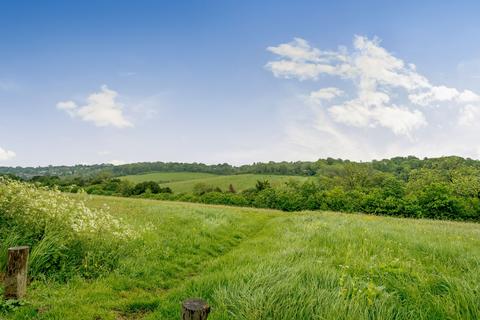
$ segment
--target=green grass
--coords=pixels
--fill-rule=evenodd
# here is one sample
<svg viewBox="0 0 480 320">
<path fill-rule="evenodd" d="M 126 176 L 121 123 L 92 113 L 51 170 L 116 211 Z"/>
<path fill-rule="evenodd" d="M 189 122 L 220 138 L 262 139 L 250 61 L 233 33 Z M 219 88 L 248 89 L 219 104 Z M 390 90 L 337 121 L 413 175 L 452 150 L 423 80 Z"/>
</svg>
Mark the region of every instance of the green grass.
<svg viewBox="0 0 480 320">
<path fill-rule="evenodd" d="M 305 181 L 309 178 L 305 177 L 295 176 L 252 174 L 228 175 L 217 175 L 198 173 L 155 173 L 142 175 L 121 177 L 137 183 L 149 180 L 157 181 L 164 187 L 168 186 L 176 193 L 191 193 L 195 185 L 199 183 L 204 183 L 227 191 L 231 183 L 237 192 L 250 188 L 255 187 L 257 180 L 269 180 L 272 186 L 276 186 L 284 183 L 292 179 L 300 182 Z"/>
<path fill-rule="evenodd" d="M 134 183 L 138 183 L 146 181 L 154 181 L 158 183 L 168 183 L 180 181 L 201 179 L 214 177 L 218 175 L 208 173 L 192 172 L 156 172 L 152 173 L 135 175 L 131 175 L 120 177 L 124 179 L 128 180 Z"/>
<path fill-rule="evenodd" d="M 7 319 L 178 319 L 181 300 L 191 297 L 202 297 L 212 305 L 211 319 L 445 319 L 480 319 L 480 224 L 417 220 L 324 212 L 283 213 L 279 211 L 109 197 L 91 197 L 88 203 L 92 207 L 110 206 L 112 213 L 125 219 L 142 237 L 129 243 L 128 252 L 121 260 L 119 269 L 96 280 L 75 279 L 65 284 L 38 282 L 30 283 L 27 306 L 7 315 Z"/>
</svg>

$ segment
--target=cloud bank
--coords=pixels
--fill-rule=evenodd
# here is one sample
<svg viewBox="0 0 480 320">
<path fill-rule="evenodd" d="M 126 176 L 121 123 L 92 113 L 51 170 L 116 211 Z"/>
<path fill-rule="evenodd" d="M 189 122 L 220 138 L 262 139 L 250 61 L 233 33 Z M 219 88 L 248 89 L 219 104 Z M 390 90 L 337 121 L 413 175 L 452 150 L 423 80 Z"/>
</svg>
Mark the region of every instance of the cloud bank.
<svg viewBox="0 0 480 320">
<path fill-rule="evenodd" d="M 87 98 L 87 102 L 84 106 L 79 106 L 73 100 L 57 102 L 57 109 L 64 111 L 72 117 L 81 119 L 81 120 L 94 123 L 97 127 L 104 127 L 111 126 L 119 128 L 133 127 L 133 124 L 127 120 L 123 112 L 123 105 L 117 101 L 118 93 L 115 91 L 110 89 L 105 85 L 103 85 L 100 92 L 90 94 Z"/>
<path fill-rule="evenodd" d="M 277 57 L 266 64 L 265 68 L 278 78 L 318 82 L 331 80 L 342 85 L 324 87 L 304 94 L 304 104 L 312 116 L 309 120 L 286 125 L 289 139 L 299 144 L 317 145 L 316 152 L 318 156 L 329 150 L 338 149 L 337 143 L 342 142 L 344 152 L 339 150 L 343 157 L 361 157 L 370 151 L 373 157 L 380 156 L 391 156 L 394 151 L 403 154 L 409 152 L 414 153 L 437 142 L 438 137 L 444 136 L 445 132 L 464 138 L 469 145 L 453 146 L 448 139 L 443 141 L 444 146 L 437 149 L 448 154 L 461 152 L 462 155 L 479 157 L 479 148 L 476 142 L 472 144 L 475 124 L 480 120 L 480 95 L 470 90 L 463 90 L 441 84 L 435 84 L 419 72 L 414 64 L 405 62 L 382 47 L 379 38 L 372 39 L 362 36 L 355 36 L 351 52 L 345 46 L 333 51 L 315 48 L 306 40 L 297 37 L 290 42 L 266 48 Z M 363 143 L 368 146 L 362 150 L 353 150 Z M 372 137 L 373 133 L 382 135 L 390 139 Z"/>
</svg>

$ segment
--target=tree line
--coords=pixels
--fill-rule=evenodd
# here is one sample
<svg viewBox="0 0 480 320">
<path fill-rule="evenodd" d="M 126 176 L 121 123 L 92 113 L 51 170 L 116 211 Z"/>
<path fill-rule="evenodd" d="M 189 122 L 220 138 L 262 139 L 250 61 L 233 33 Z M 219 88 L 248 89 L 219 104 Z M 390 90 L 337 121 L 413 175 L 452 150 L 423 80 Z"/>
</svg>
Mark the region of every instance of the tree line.
<svg viewBox="0 0 480 320">
<path fill-rule="evenodd" d="M 361 212 L 382 215 L 423 218 L 478 221 L 480 217 L 480 161 L 455 157 L 447 157 L 428 159 L 419 159 L 415 157 L 399 157 L 390 159 L 362 163 L 330 158 L 313 162 L 284 162 L 256 163 L 248 166 L 234 167 L 227 165 L 210 166 L 206 165 L 198 165 L 199 170 L 211 169 L 226 173 L 259 173 L 301 175 L 311 177 L 302 183 L 294 179 L 279 186 L 272 187 L 268 181 L 258 181 L 255 187 L 238 192 L 233 184 L 228 189 L 222 190 L 216 186 L 200 183 L 195 185 L 192 193 L 174 193 L 169 187 L 164 187 L 153 181 L 148 181 L 135 184 L 116 176 L 121 173 L 129 173 L 144 170 L 144 164 L 134 164 L 123 166 L 117 166 L 89 175 L 51 176 L 47 175 L 31 177 L 28 181 L 44 186 L 56 187 L 63 191 L 76 192 L 83 190 L 91 194 L 154 198 L 158 199 L 279 209 L 286 211 L 317 210 L 327 210 L 349 212 Z M 171 164 L 159 167 L 180 171 L 194 170 L 198 164 Z M 150 163 L 148 169 L 157 168 L 158 163 Z"/>
<path fill-rule="evenodd" d="M 157 162 L 143 162 L 120 165 L 104 164 L 86 165 L 64 166 L 30 167 L 0 167 L 0 174 L 12 174 L 27 180 L 37 176 L 54 176 L 65 177 L 74 176 L 91 177 L 101 174 L 108 174 L 115 177 L 153 172 L 198 172 L 225 175 L 250 173 L 307 176 L 314 176 L 324 169 L 337 165 L 356 163 L 349 160 L 328 158 L 315 161 L 279 162 L 261 162 L 239 166 L 233 166 L 226 163 L 209 165 L 201 163 Z M 480 169 L 480 161 L 453 156 L 447 157 L 419 159 L 413 156 L 399 157 L 360 163 L 379 171 L 391 173 L 400 178 L 405 180 L 411 170 L 420 168 L 449 170 L 463 166 Z"/>
</svg>

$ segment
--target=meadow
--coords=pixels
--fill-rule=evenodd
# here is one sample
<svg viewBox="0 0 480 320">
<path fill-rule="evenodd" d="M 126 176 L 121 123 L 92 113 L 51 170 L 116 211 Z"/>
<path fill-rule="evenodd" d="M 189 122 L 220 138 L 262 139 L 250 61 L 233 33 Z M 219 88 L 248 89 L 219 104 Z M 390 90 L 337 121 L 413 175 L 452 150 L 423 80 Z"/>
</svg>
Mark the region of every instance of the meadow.
<svg viewBox="0 0 480 320">
<path fill-rule="evenodd" d="M 71 195 L 76 199 L 84 199 L 89 209 L 106 209 L 137 235 L 124 244 L 116 268 L 97 277 L 88 278 L 77 275 L 65 281 L 59 281 L 49 277 L 34 280 L 30 285 L 25 305 L 0 316 L 6 319 L 178 319 L 181 300 L 191 297 L 203 297 L 212 307 L 211 319 L 479 319 L 480 312 L 480 225 L 472 223 L 406 219 L 331 212 L 309 212 L 287 213 L 273 210 L 220 206 L 140 199 L 78 195 Z"/>
<path fill-rule="evenodd" d="M 170 183 L 174 182 L 183 181 L 189 181 L 193 180 L 209 178 L 213 177 L 217 177 L 217 175 L 211 173 L 193 172 L 154 172 L 150 173 L 122 176 L 121 178 L 132 182 L 133 183 L 138 183 L 146 181 L 154 181 L 160 184 Z"/>
<path fill-rule="evenodd" d="M 268 180 L 273 187 L 279 186 L 291 180 L 302 182 L 306 181 L 308 177 L 285 175 L 251 174 L 225 175 L 218 175 L 206 173 L 184 172 L 158 172 L 153 173 L 125 176 L 120 178 L 136 183 L 147 181 L 154 181 L 160 184 L 161 187 L 170 187 L 174 193 L 192 193 L 196 184 L 202 183 L 206 185 L 219 188 L 222 190 L 229 190 L 230 183 L 238 193 L 249 188 L 254 188 L 258 181 Z"/>
</svg>

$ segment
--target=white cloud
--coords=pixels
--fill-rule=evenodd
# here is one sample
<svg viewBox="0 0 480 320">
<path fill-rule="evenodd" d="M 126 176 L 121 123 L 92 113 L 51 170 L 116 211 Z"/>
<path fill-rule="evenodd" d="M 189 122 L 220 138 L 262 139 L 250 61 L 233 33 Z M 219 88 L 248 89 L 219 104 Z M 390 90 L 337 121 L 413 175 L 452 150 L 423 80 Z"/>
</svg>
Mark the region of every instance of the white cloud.
<svg viewBox="0 0 480 320">
<path fill-rule="evenodd" d="M 401 59 L 384 48 L 379 40 L 356 36 L 349 50 L 343 48 L 335 51 L 326 51 L 310 44 L 305 40 L 298 40 L 268 48 L 276 57 L 264 65 L 276 77 L 321 83 L 318 89 L 311 89 L 311 84 L 305 85 L 306 90 L 297 92 L 289 101 L 284 95 L 279 103 L 282 109 L 282 121 L 285 136 L 281 143 L 264 152 L 268 154 L 279 154 L 279 158 L 287 157 L 291 160 L 324 158 L 329 156 L 361 160 L 381 159 L 401 155 L 412 155 L 433 157 L 454 154 L 466 157 L 480 158 L 480 144 L 477 139 L 480 134 L 480 93 L 444 83 L 437 83 L 420 73 L 421 67 Z M 470 67 L 466 67 L 458 72 L 467 72 Z"/>
<path fill-rule="evenodd" d="M 473 92 L 469 90 L 463 90 L 465 91 L 461 92 L 457 98 L 459 102 L 464 103 L 480 102 L 480 96 Z"/>
<path fill-rule="evenodd" d="M 79 107 L 74 101 L 65 101 L 57 103 L 57 109 L 67 112 L 70 116 L 78 118 L 88 122 L 92 122 L 99 127 L 113 126 L 118 128 L 133 127 L 133 124 L 127 120 L 123 112 L 123 105 L 117 101 L 118 93 L 115 91 L 110 89 L 105 85 L 103 85 L 100 92 L 90 94 L 87 98 L 87 104 Z"/>
<path fill-rule="evenodd" d="M 307 41 L 303 39 L 299 38 L 295 38 L 291 43 L 282 44 L 276 47 L 268 47 L 267 50 L 280 56 L 284 57 L 289 58 L 294 61 L 313 61 L 317 62 L 321 60 L 322 53 L 316 48 L 311 48 Z"/>
<path fill-rule="evenodd" d="M 314 91 L 309 94 L 310 101 L 328 109 L 328 113 L 334 121 L 349 126 L 360 128 L 370 128 L 383 127 L 388 129 L 395 134 L 410 137 L 415 130 L 428 125 L 424 112 L 419 107 L 434 106 L 442 103 L 459 104 L 459 123 L 471 122 L 473 111 L 472 106 L 461 108 L 462 104 L 480 102 L 480 96 L 473 92 L 468 90 L 461 91 L 444 85 L 433 86 L 428 79 L 417 72 L 416 66 L 411 63 L 406 63 L 389 52 L 380 45 L 380 41 L 376 37 L 372 40 L 362 36 L 355 36 L 353 43 L 354 52 L 348 53 L 346 49 L 341 49 L 337 51 L 325 51 L 312 47 L 305 39 L 295 38 L 292 42 L 279 45 L 275 47 L 268 47 L 267 50 L 277 55 L 279 59 L 267 63 L 266 68 L 272 72 L 275 77 L 304 80 L 317 80 L 322 76 L 331 76 L 350 82 L 353 86 L 356 97 L 338 102 L 328 106 L 326 102 L 345 95 L 343 90 L 336 88 L 326 88 Z"/>
<path fill-rule="evenodd" d="M 314 102 L 319 103 L 322 101 L 329 101 L 335 98 L 343 95 L 344 93 L 343 91 L 337 88 L 333 87 L 327 87 L 316 91 L 312 91 L 309 96 L 310 100 Z"/>
<path fill-rule="evenodd" d="M 275 77 L 291 79 L 296 78 L 300 80 L 317 79 L 319 75 L 324 74 L 344 76 L 349 76 L 352 71 L 351 66 L 346 62 L 349 58 L 345 53 L 340 51 L 336 52 L 332 51 L 321 51 L 315 48 L 311 48 L 306 40 L 299 38 L 295 38 L 292 42 L 280 45 L 276 47 L 268 47 L 267 50 L 278 55 L 283 59 L 269 62 L 264 66 L 273 73 Z"/>
<path fill-rule="evenodd" d="M 351 63 L 352 67 L 355 71 L 353 79 L 359 79 L 361 88 L 367 86 L 373 88 L 381 86 L 402 88 L 408 90 L 419 89 L 429 87 L 428 80 L 416 72 L 414 67 L 405 64 L 402 60 L 397 58 L 380 46 L 380 43 L 378 39 L 370 40 L 366 37 L 356 36 L 354 40 L 354 47 L 356 50 L 352 55 Z"/>
<path fill-rule="evenodd" d="M 408 96 L 411 102 L 418 105 L 423 106 L 428 106 L 434 103 L 441 102 L 471 103 L 480 101 L 480 96 L 473 92 L 469 90 L 465 90 L 461 92 L 459 90 L 441 85 L 442 86 L 432 86 L 427 90 L 419 93 L 411 94 Z"/>
<path fill-rule="evenodd" d="M 6 150 L 0 147 L 0 161 L 4 161 L 9 160 L 15 157 L 16 155 L 16 153 L 10 150 Z"/>
<path fill-rule="evenodd" d="M 480 120 L 480 107 L 478 106 L 472 105 L 470 104 L 465 106 L 461 109 L 459 118 L 458 119 L 458 124 L 462 126 L 469 126 L 478 125 L 478 124 Z"/>
<path fill-rule="evenodd" d="M 366 105 L 356 105 L 360 101 L 352 100 L 340 106 L 334 106 L 329 109 L 330 113 L 335 121 L 357 127 L 373 127 L 381 126 L 392 130 L 395 134 L 408 136 L 411 131 L 426 125 L 426 121 L 422 113 L 417 110 L 411 111 L 404 107 L 393 106 L 373 107 L 373 108 Z"/>
</svg>

